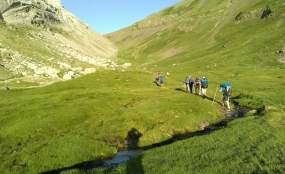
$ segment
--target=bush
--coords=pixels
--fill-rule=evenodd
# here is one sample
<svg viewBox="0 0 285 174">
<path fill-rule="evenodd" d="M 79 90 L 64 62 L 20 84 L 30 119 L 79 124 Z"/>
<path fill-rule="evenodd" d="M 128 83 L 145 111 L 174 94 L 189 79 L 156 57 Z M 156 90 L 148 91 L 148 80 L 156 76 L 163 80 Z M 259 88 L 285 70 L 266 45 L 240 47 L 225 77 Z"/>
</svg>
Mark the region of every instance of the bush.
<svg viewBox="0 0 285 174">
<path fill-rule="evenodd" d="M 241 21 L 243 19 L 243 15 L 241 11 L 235 18 L 236 21 Z"/>
<path fill-rule="evenodd" d="M 269 6 L 266 6 L 266 8 L 263 12 L 261 18 L 261 19 L 268 18 L 268 16 L 273 12 L 271 11 Z"/>
</svg>

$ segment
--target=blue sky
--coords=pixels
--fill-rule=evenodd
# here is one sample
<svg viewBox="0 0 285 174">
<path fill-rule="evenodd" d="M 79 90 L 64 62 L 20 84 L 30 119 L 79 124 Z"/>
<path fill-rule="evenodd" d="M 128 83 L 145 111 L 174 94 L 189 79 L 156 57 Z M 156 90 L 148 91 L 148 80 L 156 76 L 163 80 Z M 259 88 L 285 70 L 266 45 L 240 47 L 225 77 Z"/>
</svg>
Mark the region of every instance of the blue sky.
<svg viewBox="0 0 285 174">
<path fill-rule="evenodd" d="M 105 34 L 119 30 L 145 18 L 146 17 L 163 9 L 178 3 L 183 0 L 60 0 L 65 9 L 72 13 L 76 16 L 82 21 L 88 24 L 90 28 L 102 34 Z"/>
</svg>

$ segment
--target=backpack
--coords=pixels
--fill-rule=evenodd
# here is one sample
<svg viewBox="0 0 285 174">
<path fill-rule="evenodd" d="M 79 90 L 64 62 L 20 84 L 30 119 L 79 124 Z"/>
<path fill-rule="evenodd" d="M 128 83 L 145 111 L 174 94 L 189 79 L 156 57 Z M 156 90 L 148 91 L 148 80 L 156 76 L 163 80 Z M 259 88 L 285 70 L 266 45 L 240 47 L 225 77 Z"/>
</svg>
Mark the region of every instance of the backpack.
<svg viewBox="0 0 285 174">
<path fill-rule="evenodd" d="M 200 81 L 203 83 L 208 83 L 210 81 L 208 79 L 204 78 Z"/>
<path fill-rule="evenodd" d="M 232 92 L 232 89 L 231 88 L 232 84 L 230 83 L 224 83 L 226 84 L 222 84 L 222 87 L 226 88 L 225 89 L 225 93 L 227 96 L 231 96 Z"/>
<path fill-rule="evenodd" d="M 232 92 L 231 87 L 227 87 L 229 88 L 226 88 L 226 92 L 227 96 L 231 96 Z"/>
<path fill-rule="evenodd" d="M 208 88 L 208 84 L 209 80 L 205 78 L 201 80 L 202 88 Z"/>
<path fill-rule="evenodd" d="M 201 80 L 198 78 L 196 78 L 195 82 L 195 86 L 196 85 L 200 86 L 201 84 Z"/>
<path fill-rule="evenodd" d="M 164 79 L 161 75 L 159 79 L 160 80 L 160 84 L 163 84 L 164 80 Z"/>
</svg>

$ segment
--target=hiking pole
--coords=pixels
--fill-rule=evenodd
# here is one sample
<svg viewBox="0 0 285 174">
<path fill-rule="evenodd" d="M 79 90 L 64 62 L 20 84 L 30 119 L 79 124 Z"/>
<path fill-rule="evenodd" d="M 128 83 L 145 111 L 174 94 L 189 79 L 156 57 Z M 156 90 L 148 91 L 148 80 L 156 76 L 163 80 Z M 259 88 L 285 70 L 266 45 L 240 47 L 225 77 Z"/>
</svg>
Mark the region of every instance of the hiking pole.
<svg viewBox="0 0 285 174">
<path fill-rule="evenodd" d="M 212 106 L 215 99 L 218 88 L 216 88 L 215 94 L 213 99 L 212 104 Z"/>
</svg>

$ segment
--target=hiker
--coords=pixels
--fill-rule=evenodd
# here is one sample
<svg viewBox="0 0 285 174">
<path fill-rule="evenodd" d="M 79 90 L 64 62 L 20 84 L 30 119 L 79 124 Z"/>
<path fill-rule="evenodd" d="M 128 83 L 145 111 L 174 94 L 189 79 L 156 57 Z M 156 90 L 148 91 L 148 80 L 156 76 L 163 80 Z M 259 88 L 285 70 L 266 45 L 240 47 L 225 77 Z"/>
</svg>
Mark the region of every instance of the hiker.
<svg viewBox="0 0 285 174">
<path fill-rule="evenodd" d="M 204 77 L 203 77 L 201 81 L 201 86 L 203 99 L 204 98 L 208 95 L 206 93 L 208 86 L 208 84 L 209 80 Z"/>
<path fill-rule="evenodd" d="M 223 84 L 220 84 L 220 89 L 219 91 L 217 87 L 217 89 L 220 93 L 221 91 L 223 95 L 223 101 L 222 106 L 224 109 L 226 104 L 226 109 L 228 110 L 232 109 L 230 107 L 229 101 L 229 97 L 231 94 L 231 83 L 227 83 Z"/>
<path fill-rule="evenodd" d="M 159 85 L 160 77 L 161 76 L 160 72 L 158 72 L 155 78 L 155 82 L 158 86 Z"/>
<path fill-rule="evenodd" d="M 163 76 L 159 76 L 159 86 L 162 86 L 164 82 L 164 77 Z"/>
<path fill-rule="evenodd" d="M 196 78 L 194 84 L 195 88 L 195 92 L 197 95 L 201 95 L 201 80 L 198 76 L 198 78 Z"/>
<path fill-rule="evenodd" d="M 159 78 L 161 74 L 159 73 L 161 72 L 158 72 L 155 79 L 157 81 L 159 81 Z"/>
<path fill-rule="evenodd" d="M 189 76 L 190 80 L 189 81 L 190 93 L 192 93 L 193 85 L 194 85 L 194 81 L 192 77 L 193 76 Z"/>
<path fill-rule="evenodd" d="M 188 77 L 186 77 L 184 81 L 186 89 L 186 92 L 190 92 L 189 89 L 189 82 L 190 78 Z"/>
</svg>

